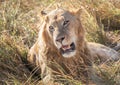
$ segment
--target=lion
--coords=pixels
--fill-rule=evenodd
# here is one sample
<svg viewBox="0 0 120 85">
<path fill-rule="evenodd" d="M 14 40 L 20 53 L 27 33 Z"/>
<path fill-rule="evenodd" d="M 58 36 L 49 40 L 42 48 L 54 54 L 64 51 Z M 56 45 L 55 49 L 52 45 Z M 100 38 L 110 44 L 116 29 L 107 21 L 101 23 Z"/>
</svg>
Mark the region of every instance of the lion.
<svg viewBox="0 0 120 85">
<path fill-rule="evenodd" d="M 114 61 L 119 59 L 119 53 L 112 49 L 103 45 L 86 41 L 85 36 L 85 30 L 82 26 L 80 18 L 81 13 L 81 9 L 79 9 L 75 11 L 71 11 L 58 8 L 52 11 L 45 15 L 45 18 L 43 23 L 41 27 L 40 28 L 37 41 L 35 43 L 31 48 L 28 55 L 27 59 L 31 64 L 36 66 L 40 68 L 39 71 L 40 75 L 41 74 L 42 81 L 47 84 L 49 81 L 53 80 L 55 76 L 52 75 L 60 75 L 58 74 L 72 76 L 74 79 L 83 81 L 85 83 L 90 74 L 89 68 L 92 68 L 93 61 L 94 62 L 99 59 L 99 63 L 104 62 L 109 60 L 113 60 Z M 60 69 L 61 68 L 63 69 L 62 73 Z"/>
</svg>

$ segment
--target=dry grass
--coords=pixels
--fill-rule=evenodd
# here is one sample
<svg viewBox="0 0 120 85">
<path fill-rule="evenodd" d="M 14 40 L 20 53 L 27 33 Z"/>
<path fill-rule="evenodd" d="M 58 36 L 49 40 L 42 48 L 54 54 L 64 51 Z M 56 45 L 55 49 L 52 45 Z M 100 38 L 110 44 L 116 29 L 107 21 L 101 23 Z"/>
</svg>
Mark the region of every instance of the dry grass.
<svg viewBox="0 0 120 85">
<path fill-rule="evenodd" d="M 26 66 L 26 59 L 27 53 L 29 49 L 33 44 L 35 41 L 37 37 L 38 32 L 38 28 L 40 25 L 42 21 L 41 14 L 40 16 L 40 11 L 43 10 L 49 11 L 53 9 L 55 9 L 56 5 L 57 4 L 61 6 L 63 8 L 68 9 L 75 8 L 73 9 L 79 8 L 82 6 L 84 7 L 82 12 L 81 19 L 83 26 L 86 29 L 87 33 L 87 37 L 88 41 L 90 41 L 102 43 L 107 45 L 110 46 L 113 44 L 120 42 L 120 8 L 119 3 L 118 5 L 119 0 L 64 0 L 66 1 L 60 0 L 10 0 L 1 0 L 0 3 L 0 85 L 42 85 L 42 83 L 39 79 L 39 78 L 35 76 L 33 78 L 33 73 L 29 71 L 27 67 Z M 103 65 L 100 67 L 95 66 L 96 71 L 97 69 L 97 73 L 104 81 L 105 79 L 105 85 L 119 85 L 120 83 L 119 78 L 120 80 L 120 61 L 119 61 L 115 63 L 111 63 L 109 66 Z M 63 81 L 67 84 L 69 82 L 76 85 L 82 85 L 80 81 L 75 80 L 70 77 L 66 77 L 66 79 L 62 79 L 58 81 Z"/>
</svg>

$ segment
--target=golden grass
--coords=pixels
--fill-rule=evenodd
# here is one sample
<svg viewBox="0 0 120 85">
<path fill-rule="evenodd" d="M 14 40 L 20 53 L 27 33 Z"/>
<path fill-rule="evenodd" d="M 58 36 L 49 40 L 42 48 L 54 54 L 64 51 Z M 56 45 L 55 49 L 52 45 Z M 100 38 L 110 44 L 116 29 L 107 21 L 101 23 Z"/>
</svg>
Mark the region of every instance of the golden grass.
<svg viewBox="0 0 120 85">
<path fill-rule="evenodd" d="M 64 0 L 66 1 L 60 0 L 41 0 L 43 1 L 37 0 L 2 0 L 4 1 L 0 1 L 0 85 L 42 85 L 42 83 L 37 76 L 33 76 L 34 73 L 30 72 L 26 66 L 26 59 L 27 53 L 29 49 L 33 44 L 35 41 L 37 37 L 38 32 L 38 28 L 41 24 L 42 20 L 40 13 L 41 10 L 44 10 L 49 11 L 56 8 L 56 5 L 60 5 L 62 8 L 69 9 L 76 9 L 82 7 L 83 7 L 83 11 L 81 15 L 81 20 L 84 28 L 86 29 L 87 33 L 87 37 L 88 41 L 98 42 L 104 44 L 109 45 L 114 42 L 115 43 L 120 41 L 119 37 L 115 37 L 120 35 L 120 7 L 118 3 L 116 3 L 120 0 Z M 119 85 L 120 83 L 119 78 L 120 80 L 120 61 L 114 63 L 112 63 L 108 66 L 104 65 L 101 65 L 101 67 L 95 66 L 95 70 L 96 69 L 99 76 L 104 80 L 105 80 L 105 85 Z M 80 81 L 77 81 L 68 76 L 66 78 L 65 74 L 63 79 L 59 80 L 55 79 L 58 81 L 62 81 L 66 82 L 63 84 L 67 84 L 69 82 L 70 82 L 74 85 L 82 85 Z M 111 31 L 112 29 L 113 35 L 113 36 L 109 37 L 107 36 L 107 32 Z M 114 37 L 115 38 L 111 40 L 111 37 Z M 118 38 L 117 40 L 116 42 L 116 38 Z M 106 31 L 103 30 L 105 29 Z"/>
</svg>

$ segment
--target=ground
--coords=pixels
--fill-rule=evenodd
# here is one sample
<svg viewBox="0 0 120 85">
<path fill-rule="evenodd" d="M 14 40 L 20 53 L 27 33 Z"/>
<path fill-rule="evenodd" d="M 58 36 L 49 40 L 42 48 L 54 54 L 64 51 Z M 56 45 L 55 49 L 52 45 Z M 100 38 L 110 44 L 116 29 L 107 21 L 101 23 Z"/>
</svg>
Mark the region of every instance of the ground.
<svg viewBox="0 0 120 85">
<path fill-rule="evenodd" d="M 59 6 L 66 9 L 74 9 L 72 10 L 82 7 L 84 9 L 81 15 L 81 19 L 83 27 L 85 28 L 87 33 L 86 34 L 87 40 L 90 41 L 100 43 L 108 46 L 113 48 L 119 44 L 120 44 L 120 7 L 119 5 L 120 1 L 118 0 L 63 0 L 65 1 L 59 0 L 9 0 L 1 0 L 0 3 L 0 85 L 42 85 L 40 80 L 39 80 L 38 76 L 33 76 L 34 74 L 32 71 L 31 73 L 27 67 L 26 68 L 27 64 L 26 57 L 29 49 L 33 44 L 36 40 L 38 33 L 39 27 L 41 24 L 44 18 L 40 14 L 42 10 L 49 12 L 50 10 L 54 9 L 58 6 Z M 106 81 L 105 85 L 119 85 L 120 83 L 119 78 L 120 80 L 120 61 L 113 63 L 112 62 L 107 66 L 103 66 L 99 68 L 95 65 L 94 67 L 97 71 L 100 76 Z M 80 81 L 73 80 L 69 80 L 73 82 L 77 85 L 82 85 Z"/>
</svg>

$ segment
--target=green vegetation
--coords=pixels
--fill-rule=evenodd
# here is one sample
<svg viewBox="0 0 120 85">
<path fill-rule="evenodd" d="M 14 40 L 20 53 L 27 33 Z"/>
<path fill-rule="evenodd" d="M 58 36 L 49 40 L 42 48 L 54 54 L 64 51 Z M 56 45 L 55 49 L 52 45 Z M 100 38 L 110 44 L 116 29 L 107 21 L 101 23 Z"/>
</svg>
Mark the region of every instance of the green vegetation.
<svg viewBox="0 0 120 85">
<path fill-rule="evenodd" d="M 43 10 L 49 11 L 56 8 L 57 5 L 59 5 L 63 8 L 68 9 L 74 9 L 72 10 L 82 7 L 84 7 L 81 15 L 81 19 L 83 26 L 86 30 L 87 31 L 86 36 L 88 40 L 89 41 L 101 43 L 111 47 L 115 45 L 120 42 L 120 5 L 119 7 L 120 1 L 118 0 L 1 0 L 0 3 L 0 85 L 42 85 L 40 80 L 35 75 L 33 78 L 33 73 L 29 71 L 27 67 L 26 66 L 26 59 L 27 53 L 29 49 L 33 44 L 36 40 L 39 28 L 42 22 L 43 18 L 39 13 Z M 120 61 L 114 63 L 112 63 L 108 66 L 103 66 L 98 68 L 97 66 L 94 67 L 98 72 L 101 78 L 105 80 L 105 85 L 119 85 L 120 83 Z M 74 80 L 69 78 L 68 80 L 71 82 L 77 85 L 82 85 L 81 82 Z"/>
</svg>

